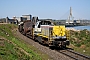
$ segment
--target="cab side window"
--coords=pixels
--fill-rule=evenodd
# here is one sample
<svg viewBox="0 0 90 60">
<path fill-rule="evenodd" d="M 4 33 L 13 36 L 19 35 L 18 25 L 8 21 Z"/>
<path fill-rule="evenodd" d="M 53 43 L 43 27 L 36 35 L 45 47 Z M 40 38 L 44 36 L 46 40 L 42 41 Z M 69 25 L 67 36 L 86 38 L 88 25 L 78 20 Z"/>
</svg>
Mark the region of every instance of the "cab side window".
<svg viewBox="0 0 90 60">
<path fill-rule="evenodd" d="M 41 22 L 40 22 L 38 26 L 38 28 L 40 28 Z"/>
</svg>

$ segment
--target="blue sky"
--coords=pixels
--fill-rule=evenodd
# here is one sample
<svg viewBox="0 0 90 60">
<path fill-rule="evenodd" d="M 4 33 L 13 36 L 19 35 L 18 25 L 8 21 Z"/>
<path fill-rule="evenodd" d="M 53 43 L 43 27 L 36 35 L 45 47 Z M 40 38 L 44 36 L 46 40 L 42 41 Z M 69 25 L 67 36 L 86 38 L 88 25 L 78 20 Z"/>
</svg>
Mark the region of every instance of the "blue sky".
<svg viewBox="0 0 90 60">
<path fill-rule="evenodd" d="M 38 16 L 40 19 L 45 18 L 60 19 L 67 19 L 67 18 L 69 14 L 70 5 L 72 8 L 73 15 L 75 19 L 90 19 L 90 0 L 1 0 L 0 3 L 0 18 L 6 17 L 7 16 L 11 18 L 14 16 L 19 17 L 25 14 L 31 14 L 33 16 Z"/>
</svg>

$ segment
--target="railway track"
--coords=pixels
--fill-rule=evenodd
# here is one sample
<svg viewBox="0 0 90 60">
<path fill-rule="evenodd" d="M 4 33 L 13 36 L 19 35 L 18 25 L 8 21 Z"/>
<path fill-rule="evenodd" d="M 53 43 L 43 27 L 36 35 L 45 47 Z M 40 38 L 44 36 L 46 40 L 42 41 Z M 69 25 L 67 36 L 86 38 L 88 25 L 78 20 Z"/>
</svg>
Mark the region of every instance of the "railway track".
<svg viewBox="0 0 90 60">
<path fill-rule="evenodd" d="M 86 56 L 77 52 L 73 51 L 75 50 L 68 49 L 64 49 L 62 50 L 55 50 L 58 51 L 60 53 L 61 53 L 73 59 L 78 60 L 90 60 L 90 57 L 88 56 Z"/>
<path fill-rule="evenodd" d="M 56 49 L 58 48 L 54 49 L 55 50 L 60 53 L 69 57 L 76 60 L 90 60 L 90 57 L 84 55 L 74 51 L 74 50 L 68 48 Z M 26 36 L 31 39 L 29 35 Z"/>
</svg>

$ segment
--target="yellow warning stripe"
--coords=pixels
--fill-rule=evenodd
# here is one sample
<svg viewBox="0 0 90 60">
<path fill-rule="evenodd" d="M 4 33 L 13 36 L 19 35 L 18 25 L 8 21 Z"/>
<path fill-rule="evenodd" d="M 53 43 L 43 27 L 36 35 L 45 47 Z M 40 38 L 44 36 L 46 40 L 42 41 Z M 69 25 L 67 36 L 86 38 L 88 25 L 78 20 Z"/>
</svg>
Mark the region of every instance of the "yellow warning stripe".
<svg viewBox="0 0 90 60">
<path fill-rule="evenodd" d="M 47 38 L 49 37 L 41 34 L 36 34 L 39 36 L 41 36 L 45 38 Z"/>
</svg>

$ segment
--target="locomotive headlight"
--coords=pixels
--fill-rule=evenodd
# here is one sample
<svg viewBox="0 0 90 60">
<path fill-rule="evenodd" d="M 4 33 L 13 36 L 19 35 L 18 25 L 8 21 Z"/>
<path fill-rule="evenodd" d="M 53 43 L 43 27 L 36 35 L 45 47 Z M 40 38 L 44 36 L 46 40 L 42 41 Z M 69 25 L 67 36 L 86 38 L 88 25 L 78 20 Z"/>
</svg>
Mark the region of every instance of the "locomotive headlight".
<svg viewBox="0 0 90 60">
<path fill-rule="evenodd" d="M 67 37 L 65 36 L 62 37 L 63 39 Z"/>
</svg>

